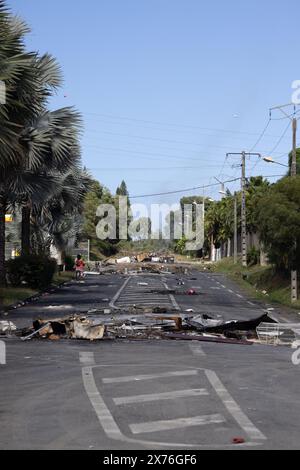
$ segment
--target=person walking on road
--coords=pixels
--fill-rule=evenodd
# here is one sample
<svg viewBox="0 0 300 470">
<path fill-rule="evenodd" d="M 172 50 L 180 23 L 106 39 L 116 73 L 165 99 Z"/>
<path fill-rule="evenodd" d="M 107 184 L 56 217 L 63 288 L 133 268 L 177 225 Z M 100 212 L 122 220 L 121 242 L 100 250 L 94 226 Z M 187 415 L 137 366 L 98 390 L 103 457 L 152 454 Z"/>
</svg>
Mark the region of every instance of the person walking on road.
<svg viewBox="0 0 300 470">
<path fill-rule="evenodd" d="M 85 264 L 83 260 L 81 255 L 78 255 L 75 261 L 75 267 L 74 265 L 75 270 L 75 274 L 76 280 L 79 280 L 83 278 L 84 276 L 84 272 Z"/>
</svg>

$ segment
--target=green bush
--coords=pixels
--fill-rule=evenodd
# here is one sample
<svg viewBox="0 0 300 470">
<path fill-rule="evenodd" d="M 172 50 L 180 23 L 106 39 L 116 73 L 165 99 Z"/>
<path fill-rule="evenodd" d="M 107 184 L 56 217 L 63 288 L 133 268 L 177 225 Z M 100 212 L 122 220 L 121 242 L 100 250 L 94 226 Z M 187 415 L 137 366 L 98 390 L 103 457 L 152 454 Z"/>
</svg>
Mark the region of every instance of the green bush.
<svg viewBox="0 0 300 470">
<path fill-rule="evenodd" d="M 65 267 L 66 271 L 73 271 L 74 269 L 75 259 L 75 255 L 74 257 L 70 256 L 66 256 L 65 259 Z"/>
<path fill-rule="evenodd" d="M 57 267 L 56 261 L 45 256 L 41 255 L 31 255 L 27 256 L 22 256 L 7 262 L 7 268 L 8 280 L 13 287 L 20 287 L 25 285 L 31 288 L 40 290 L 48 287 L 51 283 Z"/>
<path fill-rule="evenodd" d="M 248 252 L 247 258 L 248 266 L 254 266 L 259 264 L 260 260 L 260 250 L 259 250 L 254 247 L 252 247 Z"/>
</svg>

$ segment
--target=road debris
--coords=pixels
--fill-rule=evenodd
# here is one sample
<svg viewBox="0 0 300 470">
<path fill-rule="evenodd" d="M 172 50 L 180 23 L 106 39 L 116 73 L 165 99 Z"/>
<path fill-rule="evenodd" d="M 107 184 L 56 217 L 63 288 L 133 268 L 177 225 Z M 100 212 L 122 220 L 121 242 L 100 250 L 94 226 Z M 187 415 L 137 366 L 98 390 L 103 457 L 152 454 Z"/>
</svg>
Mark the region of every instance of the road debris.
<svg viewBox="0 0 300 470">
<path fill-rule="evenodd" d="M 254 344 L 253 343 L 249 341 L 245 340 L 239 340 L 231 339 L 220 336 L 204 335 L 200 336 L 191 334 L 185 334 L 179 333 L 181 334 L 167 334 L 166 333 L 165 338 L 174 340 L 183 341 L 195 341 L 213 343 L 225 344 L 240 345 L 246 345 L 250 346 Z"/>
<path fill-rule="evenodd" d="M 244 444 L 246 442 L 244 438 L 238 437 L 236 437 L 232 439 L 232 443 L 237 445 Z"/>
<path fill-rule="evenodd" d="M 85 317 L 74 316 L 76 317 L 70 317 L 63 319 L 52 320 L 47 322 L 42 320 L 38 320 L 33 323 L 33 329 L 34 331 L 27 335 L 20 338 L 24 341 L 28 341 L 35 338 L 44 339 L 48 339 L 54 341 L 64 338 L 86 340 L 94 341 L 103 339 L 105 332 L 105 326 L 96 324 L 94 320 L 90 320 Z"/>
<path fill-rule="evenodd" d="M 17 327 L 12 322 L 8 321 L 0 321 L 0 335 L 9 335 L 17 330 Z"/>
<path fill-rule="evenodd" d="M 262 323 L 256 327 L 257 335 L 260 342 L 264 344 L 275 345 L 285 345 L 292 346 L 300 337 L 300 325 L 291 323 L 274 323 L 272 324 L 264 322 L 260 322 Z"/>
<path fill-rule="evenodd" d="M 298 338 L 294 335 L 288 338 L 287 334 L 283 334 L 277 324 L 266 314 L 259 317 L 246 321 L 235 320 L 225 321 L 221 315 L 212 315 L 205 313 L 197 313 L 192 309 L 182 313 L 166 307 L 158 307 L 132 306 L 126 309 L 119 310 L 102 308 L 92 309 L 86 314 L 78 314 L 55 319 L 39 319 L 33 322 L 33 327 L 24 331 L 14 331 L 24 341 L 47 339 L 51 341 L 57 341 L 64 339 L 96 341 L 103 340 L 158 340 L 193 341 L 228 344 L 251 345 L 255 342 L 261 342 L 265 344 L 277 344 L 275 340 L 280 339 L 280 344 L 286 344 L 283 340 L 291 345 Z M 292 330 L 285 325 L 286 332 Z"/>
<path fill-rule="evenodd" d="M 189 289 L 187 293 L 187 295 L 191 296 L 195 296 L 198 295 L 196 291 L 193 289 Z"/>
<path fill-rule="evenodd" d="M 104 336 L 105 332 L 105 327 L 102 325 L 95 325 L 89 320 L 74 319 L 74 321 L 70 322 L 68 334 L 70 335 L 71 339 L 78 339 L 94 341 L 97 340 L 102 340 Z"/>
</svg>

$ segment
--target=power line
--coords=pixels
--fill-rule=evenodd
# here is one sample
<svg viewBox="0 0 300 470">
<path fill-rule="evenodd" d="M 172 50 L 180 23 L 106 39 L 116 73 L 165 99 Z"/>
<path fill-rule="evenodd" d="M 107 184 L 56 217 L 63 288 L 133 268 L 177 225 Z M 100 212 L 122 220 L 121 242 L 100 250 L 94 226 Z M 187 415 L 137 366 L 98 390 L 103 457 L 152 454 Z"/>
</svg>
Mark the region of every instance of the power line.
<svg viewBox="0 0 300 470">
<path fill-rule="evenodd" d="M 135 196 L 130 196 L 130 199 L 140 199 L 144 198 L 160 196 L 178 194 L 197 190 L 206 189 L 219 186 L 221 184 L 217 183 L 213 183 L 215 184 L 204 185 L 196 187 L 167 192 L 151 194 Z M 224 184 L 227 184 L 242 180 L 241 179 L 240 177 L 238 178 L 232 179 L 224 182 Z M 283 177 L 286 175 L 266 175 L 268 176 L 264 176 L 264 178 L 276 178 Z"/>
<path fill-rule="evenodd" d="M 103 130 L 89 129 L 85 129 L 85 132 L 89 132 L 99 134 L 103 134 L 107 135 L 123 137 L 132 139 L 147 140 L 164 143 L 170 143 L 179 144 L 190 145 L 201 146 L 206 145 L 202 143 L 186 141 L 170 139 L 164 139 L 156 137 L 151 137 L 136 135 L 128 134 L 124 134 Z M 213 135 L 211 134 L 203 134 L 208 137 L 213 137 Z"/>
<path fill-rule="evenodd" d="M 85 112 L 82 114 L 93 116 L 105 117 L 110 119 L 127 121 L 131 122 L 140 123 L 150 124 L 167 127 L 172 127 L 189 129 L 193 129 L 196 131 L 202 130 L 216 132 L 222 132 L 226 133 L 243 135 L 256 136 L 260 134 L 248 132 L 225 129 L 215 128 L 197 126 L 193 125 L 180 124 L 170 123 L 141 119 L 112 115 L 108 114 L 96 113 Z"/>
<path fill-rule="evenodd" d="M 106 150 L 118 152 L 119 152 L 142 155 L 155 156 L 160 156 L 160 157 L 176 159 L 183 160 L 192 160 L 199 161 L 199 158 L 195 158 L 187 156 L 186 157 L 186 158 L 182 156 L 166 154 L 162 153 L 154 153 L 129 149 L 118 148 L 114 147 L 110 147 L 100 146 L 92 144 L 87 144 L 83 146 L 100 150 Z M 223 146 L 211 146 L 208 148 L 215 148 L 228 149 L 228 145 L 227 147 Z M 229 147 L 233 150 L 237 150 L 241 147 Z"/>
<path fill-rule="evenodd" d="M 169 167 L 122 167 L 118 167 L 117 169 L 123 171 L 149 171 L 153 170 L 157 171 L 162 170 L 169 170 L 167 171 L 182 169 L 193 169 L 191 170 L 200 169 L 215 168 L 219 168 L 219 165 L 205 165 L 201 166 L 185 166 L 173 167 L 175 166 Z M 117 167 L 107 167 L 105 168 L 89 168 L 89 170 L 94 171 L 116 171 L 116 168 Z"/>
<path fill-rule="evenodd" d="M 273 149 L 269 151 L 267 156 L 272 156 L 278 147 L 281 143 L 288 131 L 290 127 L 291 123 L 290 120 L 287 127 L 281 136 L 274 147 L 273 148 Z M 253 172 L 257 167 L 261 160 L 259 158 L 256 163 L 251 170 L 251 175 Z"/>
<path fill-rule="evenodd" d="M 131 199 L 135 199 L 151 197 L 169 195 L 176 194 L 193 191 L 196 190 L 205 189 L 213 187 L 219 186 L 219 183 L 213 183 L 215 184 L 208 185 L 204 185 L 196 187 L 179 190 L 166 192 L 153 194 L 143 195 L 137 196 L 133 196 L 129 198 Z M 227 183 L 231 182 L 236 181 L 241 178 L 238 178 L 238 179 L 225 182 Z"/>
<path fill-rule="evenodd" d="M 290 120 L 287 127 L 278 141 L 272 150 L 270 150 L 269 154 L 272 155 L 278 147 L 287 133 L 291 125 L 291 121 Z"/>
<path fill-rule="evenodd" d="M 250 153 L 254 151 L 254 150 L 261 141 L 265 135 L 266 132 L 269 126 L 271 121 L 271 117 L 270 117 L 267 123 L 267 124 L 260 135 L 258 139 L 251 149 L 250 152 Z"/>
</svg>

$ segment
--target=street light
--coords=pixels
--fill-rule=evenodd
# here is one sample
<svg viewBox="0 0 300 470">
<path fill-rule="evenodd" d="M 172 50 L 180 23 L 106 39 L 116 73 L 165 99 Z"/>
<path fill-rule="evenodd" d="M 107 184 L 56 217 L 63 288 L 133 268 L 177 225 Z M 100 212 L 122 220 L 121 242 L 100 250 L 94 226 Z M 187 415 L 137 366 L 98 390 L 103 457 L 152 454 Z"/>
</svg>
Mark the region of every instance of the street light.
<svg viewBox="0 0 300 470">
<path fill-rule="evenodd" d="M 276 164 L 284 167 L 289 168 L 289 165 L 283 164 L 274 160 L 272 157 L 264 157 L 263 160 L 264 161 L 268 163 Z"/>
</svg>

